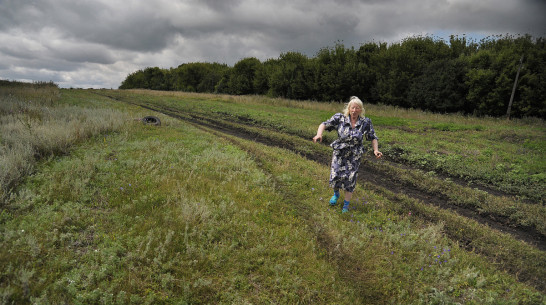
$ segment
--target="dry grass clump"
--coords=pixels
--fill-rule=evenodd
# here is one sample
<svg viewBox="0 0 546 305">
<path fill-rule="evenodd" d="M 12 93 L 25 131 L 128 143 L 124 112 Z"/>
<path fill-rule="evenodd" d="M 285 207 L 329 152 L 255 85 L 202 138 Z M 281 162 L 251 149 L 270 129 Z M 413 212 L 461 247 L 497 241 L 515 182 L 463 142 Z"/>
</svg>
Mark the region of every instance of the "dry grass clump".
<svg viewBox="0 0 546 305">
<path fill-rule="evenodd" d="M 66 154 L 74 143 L 102 133 L 119 130 L 128 119 L 126 115 L 118 111 L 107 109 L 94 109 L 62 105 L 58 102 L 61 96 L 59 88 L 54 83 L 40 83 L 28 84 L 16 82 L 0 81 L 0 203 L 3 203 L 20 180 L 33 172 L 36 161 L 45 158 Z"/>
</svg>

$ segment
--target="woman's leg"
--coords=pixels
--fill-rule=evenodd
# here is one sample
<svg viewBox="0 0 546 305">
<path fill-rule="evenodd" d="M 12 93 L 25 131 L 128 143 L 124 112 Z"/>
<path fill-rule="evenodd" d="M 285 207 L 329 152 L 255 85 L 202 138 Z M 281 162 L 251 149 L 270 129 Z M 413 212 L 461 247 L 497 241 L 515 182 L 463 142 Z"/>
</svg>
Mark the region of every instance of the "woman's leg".
<svg viewBox="0 0 546 305">
<path fill-rule="evenodd" d="M 334 194 L 330 200 L 330 204 L 331 206 L 335 206 L 337 203 L 337 201 L 340 195 L 339 190 L 335 189 L 334 190 Z"/>
<path fill-rule="evenodd" d="M 348 202 L 351 200 L 353 193 L 354 192 L 351 192 L 345 191 L 345 201 L 349 201 Z"/>
<path fill-rule="evenodd" d="M 351 192 L 345 191 L 344 205 L 343 206 L 342 213 L 348 212 L 349 204 L 352 197 L 353 192 Z"/>
</svg>

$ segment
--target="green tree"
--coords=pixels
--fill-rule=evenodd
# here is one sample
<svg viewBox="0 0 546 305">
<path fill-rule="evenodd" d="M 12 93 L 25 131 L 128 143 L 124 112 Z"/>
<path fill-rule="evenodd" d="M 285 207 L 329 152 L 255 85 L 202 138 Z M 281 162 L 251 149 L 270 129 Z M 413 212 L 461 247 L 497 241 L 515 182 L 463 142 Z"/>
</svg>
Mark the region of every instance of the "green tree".
<svg viewBox="0 0 546 305">
<path fill-rule="evenodd" d="M 386 44 L 367 43 L 362 45 L 356 53 L 356 59 L 357 67 L 353 77 L 355 77 L 352 90 L 354 96 L 355 95 L 364 101 L 372 103 L 377 103 L 381 101 L 377 90 L 377 80 L 380 72 L 378 68 L 379 53 L 386 48 Z"/>
<path fill-rule="evenodd" d="M 278 96 L 293 99 L 309 99 L 311 93 L 309 84 L 312 82 L 311 72 L 308 67 L 308 58 L 303 54 L 296 52 L 288 52 L 282 54 L 276 63 L 274 69 L 272 69 L 270 79 L 271 92 L 273 96 Z"/>
<path fill-rule="evenodd" d="M 387 48 L 385 52 L 380 53 L 379 60 L 379 69 L 377 88 L 381 101 L 388 104 L 406 107 L 410 106 L 408 102 L 408 94 L 413 80 L 423 74 L 430 62 L 437 60 L 445 59 L 451 57 L 451 51 L 445 42 L 436 40 L 430 37 L 423 37 L 419 36 L 405 39 L 400 43 L 396 43 Z"/>
<path fill-rule="evenodd" d="M 173 77 L 173 89 L 190 92 L 214 92 L 217 84 L 221 79 L 228 68 L 224 63 L 224 65 L 216 63 L 188 63 L 186 64 L 182 64 L 172 71 Z"/>
<path fill-rule="evenodd" d="M 316 57 L 315 70 L 316 68 L 316 78 L 317 98 L 326 101 L 342 101 L 355 94 L 351 91 L 354 87 L 355 78 L 353 74 L 356 70 L 356 52 L 352 49 L 346 49 L 343 44 L 338 43 L 332 48 L 324 48 L 319 51 Z"/>
<path fill-rule="evenodd" d="M 253 57 L 245 58 L 236 63 L 230 73 L 228 85 L 229 93 L 238 95 L 251 94 L 255 94 L 254 87 L 254 80 L 259 70 L 260 70 L 261 62 L 257 59 Z"/>
<path fill-rule="evenodd" d="M 455 112 L 467 110 L 466 95 L 468 89 L 464 81 L 467 69 L 467 62 L 461 57 L 456 59 L 443 59 L 431 62 L 425 69 L 423 74 L 414 79 L 408 93 L 408 105 L 411 107 L 440 112 Z"/>
<path fill-rule="evenodd" d="M 159 90 L 164 90 L 168 89 L 166 81 L 165 72 L 164 70 L 157 67 L 149 67 L 144 70 L 145 79 L 147 80 L 147 85 L 146 89 Z"/>
<path fill-rule="evenodd" d="M 517 90 L 512 112 L 514 116 L 535 115 L 534 111 L 539 111 L 540 101 L 544 100 L 544 90 L 540 89 L 544 86 L 544 81 L 540 86 L 541 76 L 545 73 L 539 68 L 544 66 L 544 50 L 544 46 L 532 42 L 530 36 L 515 38 L 511 36 L 506 36 L 502 38 L 489 38 L 482 40 L 479 51 L 470 57 L 470 68 L 467 74 L 467 84 L 469 88 L 467 99 L 474 108 L 474 112 L 480 115 L 501 116 L 505 115 L 519 64 L 519 59 L 527 53 L 534 65 L 528 65 L 522 70 L 521 79 L 522 90 Z"/>
<path fill-rule="evenodd" d="M 519 81 L 513 103 L 512 108 L 512 115 L 516 117 L 529 116 L 537 116 L 546 119 L 546 40 L 543 38 L 539 38 L 533 43 L 532 38 L 529 35 L 516 39 L 516 43 L 519 47 L 517 52 L 522 54 L 523 58 L 523 66 L 521 70 Z"/>
<path fill-rule="evenodd" d="M 143 70 L 138 70 L 128 75 L 124 81 L 123 80 L 119 88 L 120 89 L 128 89 L 143 88 L 147 88 L 147 83 Z"/>
<path fill-rule="evenodd" d="M 410 37 L 390 45 L 374 42 L 362 44 L 358 50 L 337 43 L 332 47 L 321 48 L 313 58 L 297 52 L 282 53 L 278 59 L 270 59 L 262 63 L 254 57 L 242 59 L 232 67 L 215 63 L 193 63 L 183 64 L 174 69 L 165 70 L 155 67 L 137 71 L 128 75 L 121 85 L 120 89 L 143 88 L 158 90 L 178 90 L 200 92 L 213 92 L 233 94 L 264 94 L 294 99 L 312 99 L 326 101 L 345 101 L 350 95 L 357 95 L 366 102 L 387 104 L 443 112 L 465 112 L 479 115 L 502 116 L 506 113 L 520 58 L 524 59 L 511 110 L 513 117 L 534 116 L 546 117 L 546 51 L 544 38 L 533 39 L 530 35 L 518 36 L 493 36 L 483 39 L 478 43 L 469 40 L 464 36 L 450 36 L 449 42 L 425 36 Z"/>
</svg>

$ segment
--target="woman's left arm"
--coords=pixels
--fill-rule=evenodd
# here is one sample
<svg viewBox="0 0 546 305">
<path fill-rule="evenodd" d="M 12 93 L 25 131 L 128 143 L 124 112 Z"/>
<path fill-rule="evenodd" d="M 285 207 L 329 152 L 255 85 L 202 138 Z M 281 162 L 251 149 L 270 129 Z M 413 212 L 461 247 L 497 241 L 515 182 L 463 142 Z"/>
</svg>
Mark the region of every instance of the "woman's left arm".
<svg viewBox="0 0 546 305">
<path fill-rule="evenodd" d="M 374 153 L 374 154 L 376 157 L 377 158 L 381 158 L 383 154 L 378 150 L 378 141 L 377 139 L 373 139 L 372 141 L 372 145 Z"/>
</svg>

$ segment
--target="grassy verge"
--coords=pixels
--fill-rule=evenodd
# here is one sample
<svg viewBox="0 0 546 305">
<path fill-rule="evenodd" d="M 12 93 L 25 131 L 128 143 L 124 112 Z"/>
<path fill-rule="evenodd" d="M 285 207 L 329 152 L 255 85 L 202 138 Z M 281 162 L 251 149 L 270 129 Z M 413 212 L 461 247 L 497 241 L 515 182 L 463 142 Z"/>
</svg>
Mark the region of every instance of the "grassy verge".
<svg viewBox="0 0 546 305">
<path fill-rule="evenodd" d="M 438 115 L 415 110 L 407 110 L 378 105 L 366 105 L 366 112 L 372 119 L 380 138 L 380 146 L 388 158 L 407 163 L 427 171 L 434 171 L 465 179 L 469 182 L 487 185 L 542 205 L 546 196 L 546 162 L 543 157 L 546 150 L 546 125 L 541 120 L 513 120 L 508 122 L 500 119 L 467 117 L 458 115 Z M 132 91 L 103 91 L 102 93 L 122 100 L 143 104 L 160 105 L 217 119 L 237 121 L 300 136 L 309 139 L 315 134 L 318 124 L 330 117 L 333 113 L 341 111 L 342 105 L 333 103 L 300 102 L 278 99 L 270 99 L 258 96 L 245 97 L 136 90 Z M 331 142 L 336 136 L 332 134 L 327 134 L 324 141 Z"/>
<path fill-rule="evenodd" d="M 258 169 L 251 159 L 235 147 L 206 134 L 181 125 L 165 128 L 157 128 L 135 125 L 132 133 L 95 138 L 74 151 L 70 156 L 48 162 L 40 172 L 28 179 L 17 198 L 10 205 L 12 212 L 3 219 L 0 259 L 8 266 L 1 274 L 3 302 L 88 303 L 206 303 L 325 302 L 350 303 L 351 290 L 343 286 L 337 274 L 319 255 L 312 238 L 299 224 L 282 198 L 270 185 L 270 178 Z"/>
<path fill-rule="evenodd" d="M 438 225 L 431 226 L 412 216 L 411 211 L 420 212 L 418 208 L 411 209 L 411 205 L 399 205 L 398 200 L 393 201 L 384 194 L 358 188 L 354 196 L 358 198 L 349 215 L 340 215 L 338 209 L 328 208 L 329 190 L 324 183 L 316 183 L 326 176 L 329 169 L 307 160 L 292 162 L 286 161 L 295 159 L 293 154 L 281 149 L 275 149 L 231 137 L 232 142 L 249 152 L 260 163 L 262 168 L 274 178 L 277 190 L 285 195 L 286 201 L 293 204 L 294 212 L 315 236 L 317 241 L 325 251 L 329 260 L 335 265 L 359 294 L 360 302 L 367 299 L 382 302 L 396 303 L 487 302 L 487 298 L 475 297 L 475 287 L 465 291 L 459 287 L 468 285 L 469 281 L 486 282 L 485 278 L 471 280 L 477 274 L 495 273 L 494 269 L 478 271 L 475 266 L 488 269 L 487 260 L 466 251 L 445 237 L 443 232 L 464 222 L 458 229 L 467 228 L 471 231 L 492 235 L 483 239 L 486 244 L 492 237 L 503 240 L 498 245 L 500 250 L 510 239 L 509 235 L 500 237 L 493 231 L 486 232 L 476 224 L 461 217 L 447 226 L 444 221 L 452 219 L 450 213 L 416 203 L 425 209 L 431 209 L 445 217 L 437 217 Z M 520 252 L 534 257 L 534 266 L 525 266 L 525 262 L 521 261 L 520 270 L 529 271 L 538 268 L 543 276 L 541 252 L 536 250 L 528 251 L 528 246 L 518 242 Z M 500 302 L 504 298 L 497 295 L 491 299 Z M 478 248 L 481 243 L 477 237 L 474 245 Z"/>
<path fill-rule="evenodd" d="M 469 251 L 445 235 L 471 236 L 475 247 L 487 247 L 494 252 L 502 246 L 501 256 L 511 252 L 513 244 L 519 247 L 512 259 L 521 259 L 513 265 L 536 269 L 544 275 L 542 257 L 513 241 L 464 219 L 414 201 L 398 197 L 369 185 L 359 185 L 355 193 L 351 213 L 341 215 L 339 208 L 328 208 L 327 167 L 308 160 L 291 151 L 274 148 L 209 130 L 198 129 L 180 121 L 156 113 L 163 121 L 162 127 L 152 127 L 128 120 L 123 132 L 94 135 L 72 147 L 69 154 L 43 160 L 33 175 L 24 180 L 0 214 L 0 261 L 4 267 L 0 273 L 0 296 L 2 303 L 147 304 L 219 303 L 408 304 L 464 303 L 469 304 L 544 304 L 544 294 L 518 280 L 489 258 Z M 79 103 L 130 110 L 131 117 L 139 117 L 142 113 L 76 89 L 63 95 L 60 102 L 75 105 Z M 316 145 L 306 147 L 301 137 L 248 126 L 255 134 L 303 147 L 299 154 L 326 151 L 327 147 Z M 436 224 L 431 225 L 415 214 L 428 215 Z"/>
<path fill-rule="evenodd" d="M 462 242 L 465 248 L 474 250 L 490 258 L 502 267 L 520 275 L 522 280 L 527 281 L 544 289 L 541 279 L 546 276 L 545 261 L 543 257 L 543 252 L 506 234 L 502 233 L 452 212 L 417 201 L 404 196 L 395 195 L 388 191 L 368 185 L 388 198 L 391 203 L 390 209 L 403 214 L 409 209 L 413 211 L 415 215 L 436 223 L 446 224 L 443 228 L 444 232 L 454 240 Z M 476 204 L 481 211 L 498 211 L 503 207 L 515 204 L 508 198 L 488 195 L 483 192 L 444 181 L 440 181 L 423 172 L 406 170 L 380 163 L 369 163 L 374 167 L 380 167 L 383 172 L 387 173 L 405 183 L 417 185 L 428 191 L 443 193 L 453 201 L 460 201 L 459 204 L 466 205 Z M 231 130 L 237 130 L 242 131 L 255 141 L 272 142 L 301 155 L 323 155 L 326 159 L 331 154 L 330 149 L 314 144 L 297 137 L 255 127 L 244 126 L 231 122 L 215 121 L 216 126 L 224 126 Z M 520 206 L 512 218 L 521 217 L 519 224 L 525 224 L 534 221 L 538 228 L 542 228 L 541 215 L 545 215 L 543 207 L 536 205 Z M 500 205 L 493 208 L 487 208 L 496 203 Z"/>
<path fill-rule="evenodd" d="M 355 195 L 360 201 L 351 214 L 341 215 L 338 209 L 327 209 L 328 188 L 325 179 L 328 169 L 288 151 L 199 130 L 162 116 L 164 125 L 160 127 L 131 124 L 131 132 L 93 137 L 72 150 L 71 155 L 50 160 L 22 185 L 18 196 L 10 202 L 10 214 L 3 213 L 0 258 L 6 267 L 1 274 L 2 302 L 7 303 L 101 303 L 134 304 L 223 303 L 336 303 L 340 304 L 379 303 L 445 303 L 456 302 L 482 304 L 531 304 L 543 301 L 544 296 L 499 270 L 484 258 L 461 249 L 442 234 L 442 225 L 430 226 L 411 216 L 393 213 L 388 200 L 380 194 L 358 188 Z"/>
<path fill-rule="evenodd" d="M 371 166 L 398 181 L 405 184 L 411 185 L 425 192 L 436 194 L 441 194 L 447 198 L 450 204 L 470 209 L 476 213 L 488 215 L 505 219 L 512 225 L 527 228 L 546 236 L 546 225 L 543 220 L 546 216 L 546 206 L 539 204 L 532 204 L 510 196 L 494 196 L 475 188 L 457 184 L 452 181 L 441 178 L 433 171 L 425 172 L 421 170 L 405 169 L 393 166 L 386 162 L 369 164 Z M 221 118 L 202 114 L 191 109 L 188 105 L 196 101 L 179 101 L 178 105 L 174 103 L 163 105 L 162 111 L 171 115 L 187 119 L 197 120 L 203 123 L 226 128 L 230 130 L 238 130 L 248 135 L 277 143 L 281 146 L 308 156 L 322 155 L 326 160 L 331 153 L 327 148 L 314 146 L 310 141 L 282 130 L 252 123 L 248 125 L 248 118 L 241 123 L 240 119 L 234 119 L 234 115 L 225 115 Z M 149 100 L 146 105 L 157 109 L 158 105 Z"/>
<path fill-rule="evenodd" d="M 91 108 L 71 105 L 61 104 L 60 99 L 61 94 L 59 89 L 56 85 L 48 83 L 42 84 L 29 84 L 1 81 L 0 87 L 0 206 L 9 197 L 11 192 L 23 178 L 34 172 L 37 160 L 66 154 L 74 144 L 96 135 L 120 130 L 127 120 L 127 116 L 122 112 L 106 108 Z"/>
</svg>

